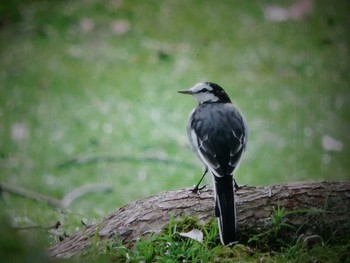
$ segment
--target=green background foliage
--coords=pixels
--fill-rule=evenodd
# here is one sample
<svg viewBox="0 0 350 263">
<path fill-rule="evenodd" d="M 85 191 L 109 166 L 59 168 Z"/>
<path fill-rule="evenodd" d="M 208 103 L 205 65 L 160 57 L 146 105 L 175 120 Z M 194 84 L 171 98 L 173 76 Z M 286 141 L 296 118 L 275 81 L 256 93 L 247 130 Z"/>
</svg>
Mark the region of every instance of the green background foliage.
<svg viewBox="0 0 350 263">
<path fill-rule="evenodd" d="M 188 113 L 197 103 L 191 98 L 176 94 L 177 90 L 189 88 L 198 81 L 212 81 L 222 85 L 245 116 L 249 129 L 248 147 L 236 176 L 238 184 L 265 185 L 296 181 L 349 180 L 349 120 L 350 114 L 349 63 L 350 29 L 349 2 L 340 0 L 329 2 L 325 0 L 315 1 L 312 14 L 301 20 L 290 20 L 280 23 L 266 20 L 263 10 L 273 1 L 166 1 L 77 0 L 71 1 L 3 1 L 0 5 L 0 181 L 58 198 L 83 184 L 102 183 L 112 186 L 113 192 L 89 194 L 73 203 L 64 214 L 47 206 L 4 194 L 5 208 L 16 225 L 47 225 L 57 220 L 62 220 L 67 231 L 75 230 L 82 218 L 96 219 L 131 201 L 165 190 L 184 188 L 195 184 L 201 175 L 201 165 L 189 148 L 185 130 Z M 293 1 L 277 1 L 280 5 L 289 6 Z M 70 161 L 78 159 L 80 163 Z"/>
</svg>

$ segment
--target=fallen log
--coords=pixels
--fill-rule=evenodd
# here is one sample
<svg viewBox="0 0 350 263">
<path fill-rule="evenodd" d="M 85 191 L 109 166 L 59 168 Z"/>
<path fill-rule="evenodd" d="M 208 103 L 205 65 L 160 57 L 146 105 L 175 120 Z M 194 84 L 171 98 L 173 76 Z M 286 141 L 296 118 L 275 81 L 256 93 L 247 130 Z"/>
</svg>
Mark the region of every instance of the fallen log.
<svg viewBox="0 0 350 263">
<path fill-rule="evenodd" d="M 283 208 L 290 215 L 286 219 L 288 223 L 296 226 L 305 224 L 306 220 L 309 224 L 305 227 L 329 226 L 341 233 L 349 230 L 350 214 L 350 182 L 318 182 L 316 183 L 292 183 L 284 185 L 279 185 L 259 187 L 243 186 L 236 192 L 237 206 L 238 228 L 247 230 L 251 229 L 263 231 L 272 225 L 272 214 L 278 208 Z M 100 223 L 88 226 L 81 232 L 69 237 L 48 249 L 49 256 L 61 258 L 69 258 L 82 252 L 90 246 L 92 237 L 98 236 L 102 241 L 117 237 L 124 243 L 135 240 L 146 233 L 151 233 L 159 231 L 169 223 L 170 216 L 178 219 L 184 216 L 194 216 L 204 223 L 212 219 L 214 215 L 214 205 L 213 192 L 211 188 L 203 189 L 200 194 L 194 194 L 188 189 L 164 192 L 126 205 L 102 219 Z"/>
</svg>

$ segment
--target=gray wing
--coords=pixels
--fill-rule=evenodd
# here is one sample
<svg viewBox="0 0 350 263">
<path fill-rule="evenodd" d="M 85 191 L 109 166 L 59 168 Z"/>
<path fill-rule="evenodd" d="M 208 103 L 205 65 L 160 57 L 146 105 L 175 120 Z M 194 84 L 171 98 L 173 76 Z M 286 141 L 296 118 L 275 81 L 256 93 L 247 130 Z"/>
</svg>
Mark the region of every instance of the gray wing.
<svg viewBox="0 0 350 263">
<path fill-rule="evenodd" d="M 188 128 L 188 133 L 193 149 L 205 165 L 217 176 L 221 177 L 225 175 L 232 174 L 237 165 L 246 146 L 246 128 L 242 116 L 232 104 L 226 103 L 227 104 L 204 105 L 200 108 L 201 104 L 193 113 Z"/>
</svg>

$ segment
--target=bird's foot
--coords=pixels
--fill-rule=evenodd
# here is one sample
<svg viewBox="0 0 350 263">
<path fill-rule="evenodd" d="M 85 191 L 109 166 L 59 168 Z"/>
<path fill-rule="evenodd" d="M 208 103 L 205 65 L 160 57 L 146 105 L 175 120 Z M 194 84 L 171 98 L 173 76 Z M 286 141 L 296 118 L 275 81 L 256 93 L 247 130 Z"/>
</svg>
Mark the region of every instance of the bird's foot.
<svg viewBox="0 0 350 263">
<path fill-rule="evenodd" d="M 197 185 L 190 191 L 195 194 L 200 194 L 200 191 L 207 187 L 207 185 L 205 185 L 201 187 L 200 187 Z"/>
<path fill-rule="evenodd" d="M 246 184 L 244 185 L 239 186 L 234 179 L 234 187 L 236 191 L 237 191 L 247 186 Z"/>
<path fill-rule="evenodd" d="M 234 183 L 234 187 L 236 191 L 237 191 L 246 186 L 248 185 L 243 185 L 239 186 L 236 181 L 237 180 L 233 179 Z"/>
</svg>

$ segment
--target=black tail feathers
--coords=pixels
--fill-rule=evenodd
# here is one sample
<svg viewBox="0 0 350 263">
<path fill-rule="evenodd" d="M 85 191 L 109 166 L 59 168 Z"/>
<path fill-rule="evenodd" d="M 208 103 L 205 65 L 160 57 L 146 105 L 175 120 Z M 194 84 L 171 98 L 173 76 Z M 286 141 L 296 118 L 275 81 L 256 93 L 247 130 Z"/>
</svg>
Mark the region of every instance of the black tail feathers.
<svg viewBox="0 0 350 263">
<path fill-rule="evenodd" d="M 216 198 L 215 213 L 218 218 L 220 237 L 221 243 L 225 245 L 229 245 L 236 241 L 237 232 L 236 225 L 236 215 L 235 200 L 232 175 L 228 175 L 223 177 L 218 177 L 214 176 L 215 185 L 214 186 L 216 190 Z"/>
</svg>

